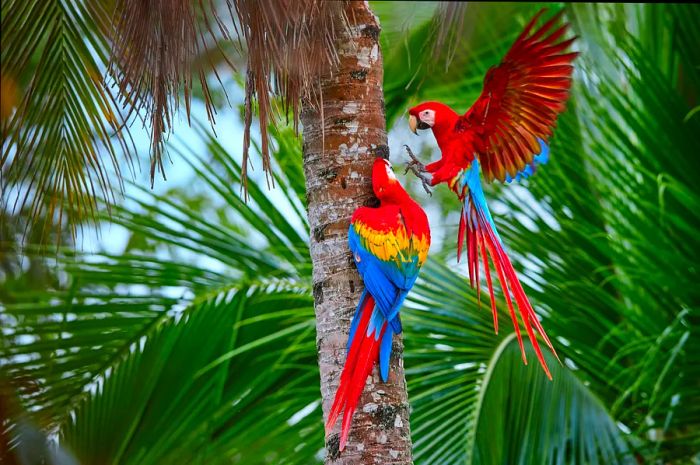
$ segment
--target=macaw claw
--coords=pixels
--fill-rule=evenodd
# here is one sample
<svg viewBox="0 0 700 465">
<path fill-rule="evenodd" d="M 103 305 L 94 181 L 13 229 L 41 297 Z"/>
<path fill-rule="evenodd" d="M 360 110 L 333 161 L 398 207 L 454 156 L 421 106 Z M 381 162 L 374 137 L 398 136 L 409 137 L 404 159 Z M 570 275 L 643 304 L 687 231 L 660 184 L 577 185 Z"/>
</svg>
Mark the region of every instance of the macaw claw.
<svg viewBox="0 0 700 465">
<path fill-rule="evenodd" d="M 407 164 L 407 168 L 405 174 L 409 171 L 409 167 L 413 166 L 417 168 L 418 171 L 425 173 L 425 166 L 416 156 L 408 145 L 404 144 L 404 146 L 408 154 L 411 159 Z M 416 170 L 411 169 L 412 172 Z"/>
<path fill-rule="evenodd" d="M 404 174 L 406 174 L 410 171 L 420 180 L 424 189 L 429 196 L 432 196 L 432 192 L 429 174 L 426 172 L 425 165 L 417 158 L 408 145 L 404 145 L 408 154 L 411 159 L 410 161 L 406 163 L 406 168 Z"/>
</svg>

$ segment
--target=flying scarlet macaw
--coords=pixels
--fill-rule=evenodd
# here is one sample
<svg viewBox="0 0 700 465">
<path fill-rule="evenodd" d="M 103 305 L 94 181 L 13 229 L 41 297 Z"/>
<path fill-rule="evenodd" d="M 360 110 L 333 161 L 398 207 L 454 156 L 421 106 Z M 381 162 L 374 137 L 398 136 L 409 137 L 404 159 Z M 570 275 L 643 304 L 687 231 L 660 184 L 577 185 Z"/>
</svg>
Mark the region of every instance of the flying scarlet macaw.
<svg viewBox="0 0 700 465">
<path fill-rule="evenodd" d="M 354 212 L 349 230 L 349 246 L 358 270 L 364 281 L 365 289 L 357 306 L 349 332 L 346 361 L 340 379 L 339 386 L 326 425 L 327 434 L 333 428 L 340 414 L 344 409 L 339 450 L 344 450 L 349 432 L 352 417 L 368 376 L 377 360 L 382 381 L 387 382 L 393 335 L 402 332 L 399 311 L 405 298 L 415 282 L 421 267 L 426 260 L 430 244 L 430 231 L 426 215 L 420 206 L 408 195 L 395 176 L 390 163 L 378 157 L 373 164 L 372 179 L 373 190 L 380 203 L 377 208 L 361 207 Z"/>
<path fill-rule="evenodd" d="M 571 84 L 572 62 L 578 53 L 564 53 L 576 38 L 562 40 L 569 25 L 565 24 L 550 33 L 559 15 L 552 18 L 533 33 L 534 25 L 544 11 L 540 11 L 527 25 L 498 66 L 493 67 L 487 72 L 481 95 L 464 115 L 460 115 L 446 105 L 438 102 L 426 102 L 409 109 L 409 125 L 414 134 L 419 129 L 432 129 L 442 155 L 441 159 L 424 166 L 408 151 L 413 160 L 408 166 L 425 182 L 433 186 L 444 182 L 457 194 L 463 204 L 458 235 L 458 259 L 466 236 L 469 274 L 472 287 L 479 282 L 479 255 L 482 261 L 491 301 L 495 330 L 499 331 L 491 275 L 487 255 L 490 257 L 502 287 L 519 342 L 524 362 L 527 363 L 518 323 L 511 298 L 512 293 L 521 318 L 541 364 L 550 380 L 551 376 L 532 329 L 538 332 L 555 355 L 555 351 L 526 296 L 503 246 L 488 208 L 481 185 L 481 173 L 490 181 L 510 182 L 533 174 L 538 164 L 546 163 L 549 154 L 548 141 L 558 116 L 564 109 Z M 433 175 L 428 182 L 425 173 Z"/>
</svg>

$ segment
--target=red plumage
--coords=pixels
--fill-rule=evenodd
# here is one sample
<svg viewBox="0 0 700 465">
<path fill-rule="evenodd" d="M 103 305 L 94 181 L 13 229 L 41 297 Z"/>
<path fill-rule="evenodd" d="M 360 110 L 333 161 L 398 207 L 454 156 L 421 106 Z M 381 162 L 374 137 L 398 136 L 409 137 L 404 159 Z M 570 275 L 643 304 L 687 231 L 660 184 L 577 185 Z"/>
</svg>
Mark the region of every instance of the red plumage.
<svg viewBox="0 0 700 465">
<path fill-rule="evenodd" d="M 494 329 L 499 331 L 491 271 L 488 261 L 489 255 L 501 286 L 525 361 L 525 354 L 515 307 L 532 343 L 538 358 L 547 375 L 551 376 L 533 331 L 538 332 L 552 351 L 556 354 L 527 297 L 499 237 L 484 198 L 480 178 L 481 171 L 488 181 L 508 181 L 532 174 L 538 162 L 545 163 L 549 151 L 548 144 L 559 114 L 564 111 L 572 81 L 573 61 L 578 54 L 565 52 L 576 38 L 565 38 L 569 24 L 554 27 L 561 15 L 557 14 L 535 30 L 535 25 L 542 14 L 543 9 L 528 23 L 499 64 L 488 71 L 485 77 L 482 93 L 467 112 L 461 116 L 448 106 L 438 102 L 426 102 L 409 109 L 411 130 L 431 128 L 442 154 L 440 159 L 425 166 L 424 171 L 431 174 L 430 184 L 434 186 L 444 182 L 455 192 L 463 203 L 463 208 L 458 233 L 457 251 L 459 257 L 463 251 L 465 238 L 471 287 L 479 286 L 479 267 L 483 265 L 494 318 Z"/>
<path fill-rule="evenodd" d="M 559 41 L 568 30 L 567 23 L 547 35 L 561 15 L 557 14 L 530 36 L 531 31 L 544 10 L 541 10 L 528 24 L 516 40 L 499 65 L 490 69 L 485 76 L 482 94 L 465 114 L 460 116 L 448 106 L 438 102 L 425 102 L 409 110 L 410 115 L 421 122 L 424 111 L 434 111 L 434 120 L 431 127 L 442 152 L 442 159 L 426 166 L 426 171 L 432 174 L 432 186 L 444 182 L 451 184 L 461 169 L 467 168 L 476 155 L 479 159 L 487 181 L 504 181 L 507 175 L 514 177 L 529 164 L 541 150 L 538 138 L 546 142 L 551 136 L 558 116 L 565 108 L 565 103 L 568 98 L 573 68 L 572 63 L 578 52 L 562 53 L 576 38 Z M 454 190 L 459 186 L 450 185 Z"/>
<path fill-rule="evenodd" d="M 349 331 L 347 357 L 341 374 L 338 388 L 326 422 L 326 434 L 330 433 L 342 411 L 343 415 L 341 426 L 339 449 L 344 450 L 350 430 L 351 421 L 367 379 L 377 362 L 382 380 L 386 382 L 389 376 L 391 351 L 393 335 L 402 332 L 399 312 L 405 298 L 412 287 L 427 256 L 430 243 L 430 232 L 427 217 L 421 208 L 405 191 L 396 177 L 388 161 L 379 158 L 374 161 L 372 176 L 372 185 L 380 204 L 377 208 L 361 207 L 354 212 L 348 234 L 349 247 L 358 270 L 364 281 L 365 290 L 359 303 Z"/>
</svg>

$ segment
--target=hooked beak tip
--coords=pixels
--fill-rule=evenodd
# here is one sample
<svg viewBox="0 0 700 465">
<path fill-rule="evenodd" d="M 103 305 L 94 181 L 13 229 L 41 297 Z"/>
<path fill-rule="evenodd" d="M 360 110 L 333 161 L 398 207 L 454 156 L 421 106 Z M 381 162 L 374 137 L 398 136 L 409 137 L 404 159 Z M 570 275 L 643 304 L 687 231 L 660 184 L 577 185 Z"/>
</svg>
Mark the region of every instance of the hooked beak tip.
<svg viewBox="0 0 700 465">
<path fill-rule="evenodd" d="M 409 118 L 409 127 L 412 132 L 417 135 L 417 129 L 418 123 L 417 119 L 414 115 L 410 115 Z"/>
</svg>

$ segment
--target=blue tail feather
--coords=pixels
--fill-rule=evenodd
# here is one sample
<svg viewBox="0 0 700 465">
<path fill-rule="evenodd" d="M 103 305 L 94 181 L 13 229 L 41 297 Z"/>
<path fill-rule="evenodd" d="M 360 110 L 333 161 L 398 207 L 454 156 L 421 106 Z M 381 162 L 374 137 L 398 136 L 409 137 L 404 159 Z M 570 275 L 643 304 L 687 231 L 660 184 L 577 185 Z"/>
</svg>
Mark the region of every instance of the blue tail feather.
<svg viewBox="0 0 700 465">
<path fill-rule="evenodd" d="M 361 297 L 356 308 L 356 310 L 351 323 L 347 344 L 347 351 L 349 351 L 350 347 L 355 335 L 356 331 L 361 319 L 361 310 L 363 306 L 368 295 L 368 291 L 365 289 L 363 292 Z"/>
<path fill-rule="evenodd" d="M 518 181 L 530 177 L 535 173 L 537 166 L 545 164 L 549 161 L 550 150 L 548 144 L 543 139 L 537 138 L 541 150 L 539 154 L 535 155 L 532 162 L 526 166 L 513 177 L 506 173 L 505 182 L 508 183 L 512 182 L 513 180 Z"/>
<path fill-rule="evenodd" d="M 469 218 L 468 212 L 470 211 L 468 203 L 470 198 L 477 210 L 483 213 L 491 228 L 495 234 L 499 242 L 502 242 L 499 235 L 494 221 L 490 213 L 482 187 L 480 175 L 480 165 L 478 159 L 474 159 L 470 167 L 464 172 L 462 180 L 462 185 L 468 188 L 470 195 L 465 196 L 464 201 L 465 208 L 463 210 L 463 214 L 467 216 L 465 219 L 475 222 L 477 218 Z"/>
<path fill-rule="evenodd" d="M 390 365 L 389 364 L 392 346 L 393 336 L 392 326 L 388 325 L 386 330 L 382 338 L 379 355 L 380 374 L 383 382 L 387 382 L 388 378 L 389 370 Z"/>
</svg>

